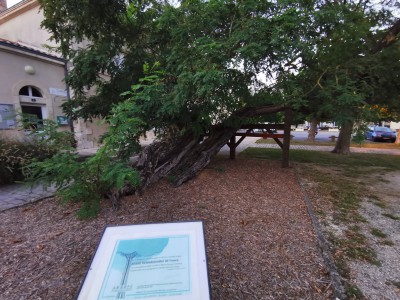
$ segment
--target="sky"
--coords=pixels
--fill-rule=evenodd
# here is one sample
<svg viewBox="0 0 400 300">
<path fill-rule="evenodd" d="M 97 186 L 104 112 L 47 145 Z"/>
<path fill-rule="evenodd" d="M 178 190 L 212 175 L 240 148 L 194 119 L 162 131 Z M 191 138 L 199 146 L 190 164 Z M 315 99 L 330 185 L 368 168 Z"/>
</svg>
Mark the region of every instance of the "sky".
<svg viewBox="0 0 400 300">
<path fill-rule="evenodd" d="M 19 2 L 23 1 L 21 0 L 7 0 L 7 6 L 8 8 L 18 3 Z"/>
<path fill-rule="evenodd" d="M 7 6 L 8 8 L 22 1 L 23 0 L 7 0 Z M 400 9 L 395 11 L 394 15 L 398 18 L 400 17 Z M 373 2 L 377 3 L 380 3 L 380 0 L 376 0 Z M 171 1 L 174 2 L 174 1 L 175 0 Z"/>
</svg>

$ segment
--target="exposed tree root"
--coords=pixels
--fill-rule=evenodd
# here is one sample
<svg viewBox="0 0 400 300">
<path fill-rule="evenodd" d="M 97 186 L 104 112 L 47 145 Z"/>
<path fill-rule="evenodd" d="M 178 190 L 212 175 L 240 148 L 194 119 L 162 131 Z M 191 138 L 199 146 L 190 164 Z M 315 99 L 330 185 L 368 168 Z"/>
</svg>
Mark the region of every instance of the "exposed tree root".
<svg viewBox="0 0 400 300">
<path fill-rule="evenodd" d="M 220 126 L 213 128 L 207 136 L 201 137 L 190 135 L 186 135 L 178 137 L 170 137 L 155 141 L 151 144 L 143 149 L 131 164 L 132 167 L 137 169 L 140 173 L 141 182 L 140 186 L 135 188 L 129 185 L 118 191 L 110 191 L 106 196 L 111 199 L 113 206 L 117 207 L 119 198 L 124 195 L 140 192 L 149 185 L 158 181 L 163 178 L 167 178 L 176 187 L 191 179 L 197 175 L 202 169 L 208 165 L 212 157 L 218 153 L 220 149 L 224 146 L 240 127 L 239 123 L 237 126 L 225 127 Z M 271 113 L 275 113 L 283 110 L 283 106 L 265 106 L 267 107 L 247 108 L 238 112 L 233 116 L 241 118 L 251 117 Z"/>
</svg>

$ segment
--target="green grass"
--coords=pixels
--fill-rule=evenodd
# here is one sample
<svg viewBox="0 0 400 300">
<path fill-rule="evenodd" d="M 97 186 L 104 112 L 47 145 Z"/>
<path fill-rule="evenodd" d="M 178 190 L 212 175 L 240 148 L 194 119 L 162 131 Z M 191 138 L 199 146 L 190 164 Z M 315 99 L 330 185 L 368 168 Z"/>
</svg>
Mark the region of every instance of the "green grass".
<svg viewBox="0 0 400 300">
<path fill-rule="evenodd" d="M 368 200 L 374 204 L 375 205 L 383 209 L 387 207 L 386 203 L 378 196 L 376 195 L 371 194 L 369 195 L 368 196 Z"/>
<path fill-rule="evenodd" d="M 332 233 L 327 237 L 333 247 L 333 252 L 339 253 L 335 258 L 340 274 L 345 278 L 348 268 L 346 265 L 346 258 L 355 259 L 365 261 L 375 265 L 379 265 L 375 251 L 370 247 L 366 236 L 362 233 L 360 228 L 357 224 L 368 222 L 358 212 L 362 199 L 360 195 L 363 191 L 361 187 L 345 177 L 341 176 L 342 174 L 339 169 L 335 167 L 335 172 L 330 172 L 333 168 L 315 168 L 311 165 L 301 165 L 301 174 L 306 177 L 319 184 L 318 186 L 321 194 L 328 195 L 334 207 L 333 216 L 333 222 L 338 225 L 345 225 L 347 228 L 343 237 L 335 237 Z"/>
<path fill-rule="evenodd" d="M 360 260 L 380 267 L 381 263 L 377 258 L 377 254 L 371 246 L 367 236 L 363 234 L 361 227 L 365 227 L 366 219 L 358 212 L 362 202 L 366 198 L 376 205 L 382 208 L 386 207 L 385 202 L 376 195 L 366 192 L 363 180 L 365 174 L 381 173 L 381 181 L 385 181 L 385 172 L 400 170 L 400 156 L 363 153 L 352 153 L 348 155 L 340 155 L 326 152 L 292 149 L 290 153 L 290 160 L 296 163 L 299 175 L 317 184 L 318 194 L 326 196 L 333 206 L 332 222 L 344 228 L 344 235 L 336 236 L 332 233 L 327 237 L 331 245 L 334 258 L 339 272 L 343 278 L 349 279 L 349 268 L 346 261 L 353 260 Z M 282 151 L 278 149 L 254 148 L 248 148 L 239 154 L 242 157 L 255 159 L 282 160 Z M 363 297 L 359 289 L 355 285 L 346 284 L 346 293 L 350 299 L 359 299 Z M 393 246 L 393 242 L 388 239 L 385 233 L 375 228 L 371 228 L 370 233 L 380 238 L 380 244 L 389 246 Z M 393 219 L 398 218 L 387 213 L 386 217 Z"/>
<path fill-rule="evenodd" d="M 400 289 L 400 282 L 398 281 L 387 281 L 386 284 L 391 284 L 395 286 L 396 288 Z"/>
<path fill-rule="evenodd" d="M 393 220 L 400 220 L 400 217 L 395 216 L 392 214 L 387 213 L 383 213 L 382 215 L 389 218 Z"/>
<path fill-rule="evenodd" d="M 373 143 L 368 141 L 364 141 L 366 142 L 360 144 L 358 143 L 351 143 L 351 147 L 367 148 L 378 149 L 399 149 L 400 151 L 400 146 L 399 144 L 389 143 Z M 320 141 L 310 142 L 306 140 L 292 140 L 289 142 L 293 145 L 299 145 L 320 146 L 335 146 L 335 142 L 325 141 Z M 275 144 L 275 141 L 272 139 L 260 139 L 256 141 L 256 143 L 261 144 Z"/>
<path fill-rule="evenodd" d="M 377 259 L 377 255 L 375 251 L 370 247 L 368 245 L 367 239 L 365 235 L 361 233 L 359 226 L 350 226 L 348 230 L 345 231 L 345 238 L 339 239 L 335 242 L 339 243 L 336 245 L 344 252 L 346 256 L 357 260 L 366 261 L 372 264 L 379 266 L 381 264 Z"/>
<path fill-rule="evenodd" d="M 382 168 L 388 171 L 400 170 L 400 156 L 382 154 L 362 153 L 352 153 L 349 155 L 341 155 L 328 152 L 301 150 L 296 150 L 292 149 L 289 154 L 292 161 L 299 163 L 311 163 L 323 165 L 327 165 L 344 167 L 354 169 L 369 167 L 375 167 Z M 275 160 L 281 160 L 282 156 L 282 152 L 280 149 L 254 148 L 250 147 L 241 152 L 238 156 L 253 158 Z"/>
<path fill-rule="evenodd" d="M 345 288 L 346 294 L 349 299 L 363 299 L 364 297 L 362 293 L 357 286 L 349 284 L 345 286 Z"/>
<path fill-rule="evenodd" d="M 292 140 L 291 139 L 290 144 L 295 145 L 301 145 L 320 146 L 335 146 L 335 144 L 334 142 L 326 141 L 321 141 L 311 142 L 304 140 Z M 258 144 L 276 144 L 276 143 L 273 139 L 269 138 L 267 139 L 260 139 L 255 142 Z"/>
<path fill-rule="evenodd" d="M 217 173 L 221 173 L 225 172 L 225 169 L 222 167 L 218 167 L 218 166 L 214 168 Z"/>
<path fill-rule="evenodd" d="M 352 153 L 348 155 L 340 155 L 328 152 L 303 150 L 291 149 L 289 155 L 292 162 L 296 163 L 299 176 L 316 183 L 317 194 L 325 195 L 333 207 L 332 222 L 343 228 L 343 235 L 337 236 L 333 233 L 327 236 L 339 272 L 343 278 L 349 279 L 349 268 L 347 262 L 351 260 L 360 260 L 380 267 L 381 263 L 377 258 L 377 254 L 371 246 L 370 242 L 361 228 L 365 228 L 366 219 L 358 212 L 363 199 L 368 199 L 374 204 L 382 208 L 386 208 L 385 202 L 377 195 L 366 191 L 363 178 L 367 174 L 380 174 L 379 181 L 386 182 L 385 176 L 387 172 L 400 170 L 400 156 L 364 153 Z M 238 156 L 253 159 L 263 159 L 281 161 L 283 152 L 279 149 L 258 148 L 248 148 Z M 379 244 L 393 247 L 393 243 L 385 233 L 376 228 L 371 228 L 369 233 L 380 238 Z M 350 299 L 362 299 L 362 294 L 356 286 L 346 283 L 346 293 Z M 382 214 L 391 219 L 396 220 L 400 218 L 390 214 Z M 388 144 L 383 143 L 381 148 L 387 148 Z"/>
<path fill-rule="evenodd" d="M 390 240 L 385 239 L 381 241 L 380 244 L 387 246 L 393 246 L 395 245 L 394 242 L 393 242 Z"/>
<path fill-rule="evenodd" d="M 370 233 L 375 236 L 381 238 L 387 238 L 387 234 L 386 234 L 379 229 L 375 228 L 371 228 Z"/>
<path fill-rule="evenodd" d="M 356 221 L 362 221 L 363 219 L 357 212 L 358 208 L 360 207 L 361 201 L 354 192 L 349 186 L 347 187 L 341 184 L 339 184 L 340 189 L 336 189 L 331 192 L 330 195 L 335 206 L 336 210 L 334 215 L 334 219 L 342 222 L 349 223 Z"/>
</svg>

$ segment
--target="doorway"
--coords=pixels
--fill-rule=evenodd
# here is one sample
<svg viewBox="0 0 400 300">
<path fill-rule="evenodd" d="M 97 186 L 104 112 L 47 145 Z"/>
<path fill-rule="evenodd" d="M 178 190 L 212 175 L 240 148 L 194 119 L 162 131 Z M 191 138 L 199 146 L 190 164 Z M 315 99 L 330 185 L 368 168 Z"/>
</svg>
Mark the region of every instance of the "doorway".
<svg viewBox="0 0 400 300">
<path fill-rule="evenodd" d="M 21 105 L 21 109 L 23 116 L 23 125 L 25 129 L 37 129 L 43 126 L 43 121 L 44 117 L 43 108 L 45 107 L 39 106 L 38 106 Z"/>
</svg>

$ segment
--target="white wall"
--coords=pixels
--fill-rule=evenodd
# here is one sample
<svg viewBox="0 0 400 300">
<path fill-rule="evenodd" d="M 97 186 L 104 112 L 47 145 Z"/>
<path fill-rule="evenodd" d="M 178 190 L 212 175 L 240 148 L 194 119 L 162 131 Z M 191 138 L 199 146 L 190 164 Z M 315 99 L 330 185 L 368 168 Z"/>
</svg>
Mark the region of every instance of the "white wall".
<svg viewBox="0 0 400 300">
<path fill-rule="evenodd" d="M 393 130 L 399 130 L 400 128 L 400 122 L 390 122 L 390 129 Z"/>
<path fill-rule="evenodd" d="M 48 32 L 40 28 L 40 25 L 43 19 L 43 12 L 39 10 L 39 6 L 36 1 L 28 2 L 30 8 L 23 9 L 24 7 L 19 8 L 3 16 L 0 20 L 0 38 L 15 42 L 19 42 L 23 44 L 31 46 L 31 47 L 44 50 L 43 45 L 55 46 L 55 43 L 49 41 L 50 35 Z"/>
</svg>

